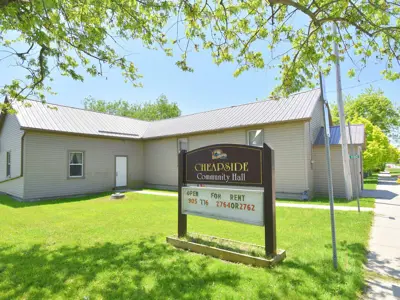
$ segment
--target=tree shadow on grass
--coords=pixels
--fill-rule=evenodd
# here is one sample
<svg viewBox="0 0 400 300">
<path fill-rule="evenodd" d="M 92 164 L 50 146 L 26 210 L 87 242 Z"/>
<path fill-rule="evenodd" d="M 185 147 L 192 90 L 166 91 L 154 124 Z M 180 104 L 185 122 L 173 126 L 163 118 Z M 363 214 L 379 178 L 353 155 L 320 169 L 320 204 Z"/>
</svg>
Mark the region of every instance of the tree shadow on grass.
<svg viewBox="0 0 400 300">
<path fill-rule="evenodd" d="M 39 245 L 35 245 L 24 251 L 19 251 L 0 246 L 0 294 L 6 295 L 6 298 L 50 298 L 56 296 L 68 298 L 74 298 L 78 296 L 103 297 L 107 299 L 151 299 L 180 298 L 184 295 L 199 296 L 203 298 L 210 298 L 213 293 L 213 284 L 219 284 L 235 286 L 240 278 L 236 273 L 227 271 L 213 272 L 208 269 L 209 261 L 206 257 L 200 256 L 194 259 L 185 252 L 177 250 L 166 244 L 156 242 L 155 237 L 135 243 L 127 243 L 121 244 L 107 243 L 85 248 L 79 246 L 73 247 L 64 246 L 54 250 L 48 250 Z M 86 294 L 79 296 L 79 291 Z"/>
<path fill-rule="evenodd" d="M 351 262 L 352 266 L 347 264 L 339 263 L 337 271 L 333 268 L 333 259 L 327 259 L 307 261 L 298 258 L 286 259 L 283 264 L 273 270 L 274 274 L 280 282 L 288 282 L 280 286 L 280 298 L 289 295 L 295 291 L 299 299 L 318 299 L 322 298 L 357 299 L 357 293 L 362 291 L 364 287 L 364 278 L 362 269 L 362 265 L 365 260 L 365 256 L 367 252 L 365 246 L 360 243 L 353 243 L 349 244 L 345 241 L 342 241 L 337 244 L 338 256 L 347 256 L 346 262 Z M 269 299 L 271 296 L 268 291 L 259 290 L 259 299 Z M 332 248 L 332 244 L 326 244 L 325 248 Z M 310 285 L 310 281 L 314 281 L 314 285 Z M 269 273 L 269 270 L 264 271 Z M 348 288 L 352 286 L 355 288 Z"/>
<path fill-rule="evenodd" d="M 228 263 L 218 266 L 217 260 L 200 255 L 178 250 L 165 243 L 161 243 L 154 237 L 144 240 L 118 244 L 112 243 L 98 244 L 90 247 L 74 246 L 63 246 L 56 249 L 49 249 L 37 244 L 23 250 L 0 244 L 0 294 L 8 299 L 21 298 L 68 298 L 101 297 L 107 299 L 178 299 L 183 298 L 198 299 L 223 298 L 228 295 L 220 287 L 225 287 L 234 292 L 243 282 L 250 281 L 247 285 L 262 299 L 278 298 L 298 293 L 299 298 L 319 298 L 326 294 L 349 298 L 355 298 L 355 290 L 346 288 L 350 279 L 361 291 L 363 283 L 362 276 L 357 277 L 343 266 L 337 272 L 333 269 L 331 260 L 304 260 L 297 258 L 289 258 L 276 268 L 245 272 L 242 268 L 252 268 Z M 358 244 L 342 245 L 352 258 L 359 260 L 365 254 L 365 248 Z M 265 277 L 264 282 L 253 276 Z M 269 285 L 276 287 L 269 289 Z"/>
</svg>

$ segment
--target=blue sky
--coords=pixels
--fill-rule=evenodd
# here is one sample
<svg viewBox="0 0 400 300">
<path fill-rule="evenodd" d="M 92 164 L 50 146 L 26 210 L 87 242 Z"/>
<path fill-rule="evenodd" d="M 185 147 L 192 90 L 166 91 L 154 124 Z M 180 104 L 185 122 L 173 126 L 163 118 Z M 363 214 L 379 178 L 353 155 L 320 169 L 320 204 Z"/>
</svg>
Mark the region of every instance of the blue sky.
<svg viewBox="0 0 400 300">
<path fill-rule="evenodd" d="M 175 64 L 176 59 L 166 56 L 163 52 L 145 49 L 138 47 L 129 58 L 135 62 L 140 72 L 144 77 L 142 78 L 143 88 L 134 88 L 130 83 L 126 83 L 118 70 L 107 70 L 105 75 L 107 78 L 93 78 L 88 75 L 83 83 L 55 74 L 52 86 L 57 95 L 48 97 L 47 102 L 79 107 L 83 107 L 82 102 L 84 98 L 90 95 L 96 98 L 112 101 L 122 98 L 132 102 L 154 101 L 161 94 L 165 94 L 170 101 L 177 102 L 183 114 L 187 114 L 224 107 L 251 102 L 267 97 L 277 83 L 274 79 L 276 75 L 276 70 L 255 70 L 247 71 L 237 78 L 232 75 L 235 68 L 234 64 L 215 65 L 209 53 L 203 52 L 191 54 L 189 58 L 190 65 L 195 69 L 194 73 L 182 72 Z M 389 82 L 381 79 L 380 72 L 383 66 L 372 62 L 368 67 L 364 69 L 359 79 L 349 79 L 346 75 L 347 70 L 353 66 L 347 60 L 342 65 L 342 81 L 344 94 L 357 95 L 368 86 L 368 82 L 379 80 L 372 85 L 381 88 L 394 103 L 399 104 L 399 82 Z M 0 85 L 7 83 L 13 78 L 21 77 L 21 69 L 1 64 Z M 334 73 L 326 79 L 327 94 L 330 101 L 336 101 Z"/>
</svg>

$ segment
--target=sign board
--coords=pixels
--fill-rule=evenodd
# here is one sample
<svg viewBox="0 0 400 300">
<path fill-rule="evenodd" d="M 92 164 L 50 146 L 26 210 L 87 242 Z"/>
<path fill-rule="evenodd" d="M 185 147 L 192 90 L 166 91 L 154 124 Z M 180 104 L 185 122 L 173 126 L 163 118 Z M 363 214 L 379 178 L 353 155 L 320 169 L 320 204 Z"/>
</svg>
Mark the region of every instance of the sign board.
<svg viewBox="0 0 400 300">
<path fill-rule="evenodd" d="M 263 226 L 265 233 L 265 247 L 266 255 L 276 255 L 277 251 L 276 244 L 275 184 L 274 151 L 266 143 L 261 147 L 231 144 L 216 144 L 186 152 L 186 150 L 180 151 L 178 158 L 178 237 L 184 237 L 187 233 L 187 214 Z M 200 187 L 188 186 L 188 184 L 209 185 Z M 263 187 L 259 190 L 251 190 L 247 187 Z M 232 186 L 242 186 L 241 190 Z M 220 187 L 226 185 L 226 188 Z"/>
<path fill-rule="evenodd" d="M 262 226 L 264 225 L 263 210 L 264 212 L 263 197 L 263 190 L 230 189 L 199 187 L 182 187 L 182 213 L 218 219 L 238 222 Z"/>
<path fill-rule="evenodd" d="M 186 154 L 186 183 L 203 184 L 251 186 L 263 186 L 262 165 L 262 157 L 263 149 L 259 147 L 255 147 L 242 145 L 227 144 L 223 145 L 208 146 L 191 151 Z"/>
<path fill-rule="evenodd" d="M 325 123 L 324 125 L 327 137 L 330 138 L 330 128 L 329 117 L 329 113 L 327 104 L 324 104 L 324 110 L 325 118 L 324 116 Z"/>
<path fill-rule="evenodd" d="M 355 155 L 349 155 L 350 157 L 350 159 L 357 159 L 361 157 L 357 154 Z"/>
</svg>

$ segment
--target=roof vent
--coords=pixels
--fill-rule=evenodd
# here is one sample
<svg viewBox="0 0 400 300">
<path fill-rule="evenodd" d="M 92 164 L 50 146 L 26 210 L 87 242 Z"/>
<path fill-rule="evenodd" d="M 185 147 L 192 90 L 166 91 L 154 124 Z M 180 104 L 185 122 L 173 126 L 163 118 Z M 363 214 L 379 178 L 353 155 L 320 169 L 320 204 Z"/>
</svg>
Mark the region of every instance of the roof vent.
<svg viewBox="0 0 400 300">
<path fill-rule="evenodd" d="M 102 130 L 98 130 L 99 133 L 114 134 L 118 135 L 133 136 L 138 136 L 138 134 L 125 133 L 121 132 L 108 131 Z"/>
</svg>

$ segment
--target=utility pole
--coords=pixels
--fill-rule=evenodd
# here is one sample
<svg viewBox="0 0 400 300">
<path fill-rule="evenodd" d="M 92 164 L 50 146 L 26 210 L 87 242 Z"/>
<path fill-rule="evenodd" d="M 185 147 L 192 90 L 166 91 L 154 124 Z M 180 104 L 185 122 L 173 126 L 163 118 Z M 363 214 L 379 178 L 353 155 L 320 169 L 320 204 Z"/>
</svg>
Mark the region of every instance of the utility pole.
<svg viewBox="0 0 400 300">
<path fill-rule="evenodd" d="M 353 195 L 352 186 L 352 180 L 351 176 L 350 167 L 348 147 L 346 127 L 345 121 L 344 106 L 342 95 L 341 75 L 340 66 L 339 53 L 338 44 L 334 40 L 334 53 L 336 57 L 335 66 L 336 64 L 336 74 L 337 96 L 337 102 L 339 115 L 340 125 L 340 129 L 342 144 L 343 169 L 344 173 L 345 187 L 346 196 L 347 200 L 351 200 Z M 333 23 L 332 28 L 334 36 L 338 35 L 337 34 L 337 30 L 336 25 L 337 24 Z"/>
<path fill-rule="evenodd" d="M 321 93 L 323 100 L 323 106 L 324 128 L 324 135 L 326 155 L 327 171 L 328 189 L 330 208 L 331 231 L 332 243 L 332 251 L 333 265 L 336 270 L 338 267 L 337 255 L 336 238 L 335 214 L 334 211 L 334 201 L 333 184 L 331 163 L 330 144 L 330 127 L 329 120 L 328 105 L 324 80 L 322 73 L 320 71 L 320 79 Z"/>
<path fill-rule="evenodd" d="M 354 178 L 357 183 L 356 188 L 357 186 L 356 192 L 355 190 L 355 195 L 357 199 L 358 212 L 360 212 L 360 208 L 359 195 L 360 197 L 359 183 L 360 182 L 359 173 L 357 167 L 357 161 L 356 163 L 354 156 L 352 159 L 353 163 L 352 164 L 353 166 Z M 351 125 L 350 122 L 348 122 L 349 134 L 351 150 L 352 154 L 354 155 L 355 151 L 354 152 L 354 147 L 352 139 L 351 129 Z M 358 151 L 357 152 L 358 154 Z"/>
</svg>

